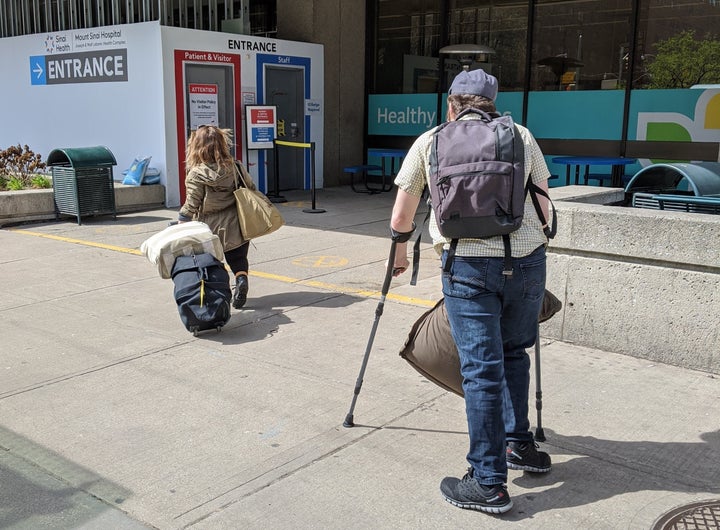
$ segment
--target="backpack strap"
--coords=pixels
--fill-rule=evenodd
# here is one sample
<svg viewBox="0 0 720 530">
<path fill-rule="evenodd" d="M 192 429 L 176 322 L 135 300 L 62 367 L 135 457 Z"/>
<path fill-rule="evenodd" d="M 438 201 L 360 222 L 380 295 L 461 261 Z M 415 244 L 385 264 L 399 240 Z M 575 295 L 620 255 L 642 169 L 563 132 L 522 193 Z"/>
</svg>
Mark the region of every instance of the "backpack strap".
<svg viewBox="0 0 720 530">
<path fill-rule="evenodd" d="M 502 274 L 508 278 L 512 277 L 513 273 L 513 267 L 512 256 L 511 251 L 510 238 L 509 234 L 502 235 L 504 248 L 504 266 Z"/>
<path fill-rule="evenodd" d="M 549 239 L 554 238 L 557 232 L 557 219 L 555 207 L 547 192 L 532 182 L 531 177 L 528 181 L 526 188 L 526 194 L 529 193 L 539 219 L 541 222 L 545 236 Z M 547 198 L 552 209 L 552 220 L 551 227 L 548 226 L 547 220 L 544 215 L 540 206 L 537 196 L 539 194 Z"/>
<path fill-rule="evenodd" d="M 450 245 L 447 254 L 446 260 L 443 269 L 444 272 L 449 274 L 451 271 L 451 269 L 454 259 L 458 242 L 457 238 L 451 240 Z"/>
<path fill-rule="evenodd" d="M 417 282 L 420 260 L 420 245 L 423 228 L 428 221 L 432 213 L 429 190 L 426 185 L 421 196 L 422 198 L 427 192 L 427 200 L 426 198 L 427 209 L 426 214 L 421 224 L 421 226 L 413 246 L 413 260 L 412 267 L 413 267 L 410 285 L 415 286 Z"/>
<path fill-rule="evenodd" d="M 424 225 L 427 220 L 429 216 L 429 211 L 421 226 L 421 230 L 419 231 L 415 241 L 413 245 L 413 250 L 412 273 L 410 283 L 410 285 L 416 286 L 419 269 L 420 257 L 420 245 L 422 233 L 422 225 Z"/>
<path fill-rule="evenodd" d="M 508 278 L 512 276 L 513 272 L 513 266 L 510 241 L 510 236 L 506 234 L 502 236 L 504 248 L 504 265 L 502 274 Z M 445 273 L 450 273 L 454 259 L 458 242 L 459 240 L 456 238 L 451 240 L 443 270 Z"/>
<path fill-rule="evenodd" d="M 480 109 L 469 107 L 460 112 L 456 117 L 454 121 L 458 120 L 462 117 L 466 115 L 471 113 L 480 115 L 483 120 L 488 122 L 496 118 L 500 117 L 500 114 L 496 112 L 487 112 Z"/>
<path fill-rule="evenodd" d="M 543 232 L 548 239 L 552 239 L 556 235 L 557 229 L 557 220 L 555 206 L 547 193 L 529 179 L 526 188 L 526 194 L 529 193 L 537 214 L 543 226 Z M 504 266 L 502 274 L 509 278 L 513 273 L 511 247 L 509 234 L 502 235 L 504 250 Z M 539 194 L 547 198 L 552 208 L 552 226 L 548 228 L 547 221 L 540 206 L 537 196 Z M 451 241 L 443 271 L 449 273 L 454 259 L 458 242 L 458 239 L 452 239 Z"/>
</svg>

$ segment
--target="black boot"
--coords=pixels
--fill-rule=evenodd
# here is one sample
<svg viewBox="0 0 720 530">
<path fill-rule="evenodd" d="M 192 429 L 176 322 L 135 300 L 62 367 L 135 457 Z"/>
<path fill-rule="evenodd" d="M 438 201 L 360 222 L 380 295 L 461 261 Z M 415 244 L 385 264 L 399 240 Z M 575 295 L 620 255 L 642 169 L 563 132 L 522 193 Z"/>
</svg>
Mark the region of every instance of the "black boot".
<svg viewBox="0 0 720 530">
<path fill-rule="evenodd" d="M 248 289 L 249 289 L 248 283 L 248 279 L 247 275 L 242 274 L 236 277 L 236 283 L 234 291 L 232 304 L 235 309 L 239 309 L 245 305 L 247 298 Z"/>
</svg>

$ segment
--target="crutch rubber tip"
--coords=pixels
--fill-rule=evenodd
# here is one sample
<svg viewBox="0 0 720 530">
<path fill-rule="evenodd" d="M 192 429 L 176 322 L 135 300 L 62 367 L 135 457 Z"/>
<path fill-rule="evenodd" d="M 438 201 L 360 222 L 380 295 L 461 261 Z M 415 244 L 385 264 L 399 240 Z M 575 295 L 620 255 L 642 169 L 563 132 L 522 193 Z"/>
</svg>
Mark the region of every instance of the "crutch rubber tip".
<svg viewBox="0 0 720 530">
<path fill-rule="evenodd" d="M 544 434 L 544 430 L 541 428 L 537 428 L 535 434 L 535 440 L 541 442 L 545 442 L 546 438 Z"/>
<path fill-rule="evenodd" d="M 344 427 L 349 428 L 354 427 L 353 417 L 352 415 L 348 415 L 345 419 L 344 423 L 343 424 Z"/>
</svg>

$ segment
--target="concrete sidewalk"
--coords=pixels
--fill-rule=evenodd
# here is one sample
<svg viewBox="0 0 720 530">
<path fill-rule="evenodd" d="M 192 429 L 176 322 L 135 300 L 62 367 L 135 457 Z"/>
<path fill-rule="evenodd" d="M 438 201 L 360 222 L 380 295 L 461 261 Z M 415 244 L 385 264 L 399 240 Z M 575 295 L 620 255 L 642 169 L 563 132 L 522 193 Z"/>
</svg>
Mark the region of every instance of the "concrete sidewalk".
<svg viewBox="0 0 720 530">
<path fill-rule="evenodd" d="M 709 501 L 703 517 L 717 528 L 720 514 L 720 381 L 711 375 L 558 342 L 542 341 L 543 423 L 554 470 L 541 477 L 510 471 L 508 489 L 516 507 L 503 517 L 453 508 L 438 492 L 442 477 L 464 475 L 467 438 L 463 401 L 422 378 L 398 354 L 412 323 L 441 296 L 438 262 L 425 233 L 418 286 L 408 286 L 409 274 L 394 280 L 381 317 L 354 416 L 356 427 L 343 427 L 375 315 L 389 250 L 388 225 L 393 193 L 368 196 L 335 187 L 317 192 L 317 206 L 327 212 L 309 215 L 310 192 L 287 192 L 290 202 L 279 205 L 288 225 L 256 242 L 250 253 L 251 271 L 249 302 L 222 331 L 192 336 L 180 323 L 171 287 L 138 252 L 140 244 L 176 217 L 175 210 L 158 210 L 83 220 L 24 225 L 0 230 L 4 282 L 0 302 L 0 360 L 0 524 L 1 528 L 151 528 L 170 529 L 291 528 L 414 529 L 437 528 L 650 529 L 663 514 L 692 502 Z"/>
</svg>

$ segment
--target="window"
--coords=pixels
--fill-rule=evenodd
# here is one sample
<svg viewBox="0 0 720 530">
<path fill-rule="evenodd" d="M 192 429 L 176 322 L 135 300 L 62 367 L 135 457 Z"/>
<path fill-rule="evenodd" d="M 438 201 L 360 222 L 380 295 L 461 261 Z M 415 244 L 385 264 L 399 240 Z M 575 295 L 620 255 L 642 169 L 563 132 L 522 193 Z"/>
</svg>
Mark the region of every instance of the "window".
<svg viewBox="0 0 720 530">
<path fill-rule="evenodd" d="M 470 69 L 480 68 L 497 77 L 501 91 L 522 91 L 524 86 L 527 41 L 528 1 L 503 1 L 481 2 L 466 0 L 453 0 L 450 4 L 448 44 L 474 44 L 488 47 L 494 53 L 478 55 Z M 460 65 L 451 58 L 445 65 L 451 80 L 460 70 Z"/>
<path fill-rule="evenodd" d="M 720 84 L 720 41 L 718 35 L 720 24 L 720 2 L 712 0 L 647 0 L 641 3 L 636 52 L 634 57 L 633 88 L 687 88 L 699 84 Z M 622 64 L 626 72 L 629 67 L 628 56 Z"/>
<path fill-rule="evenodd" d="M 578 0 L 569 2 L 553 0 L 540 0 L 537 5 L 533 40 L 531 90 L 591 90 L 620 88 L 623 78 L 623 69 L 632 37 L 632 5 L 630 0 Z"/>
</svg>

